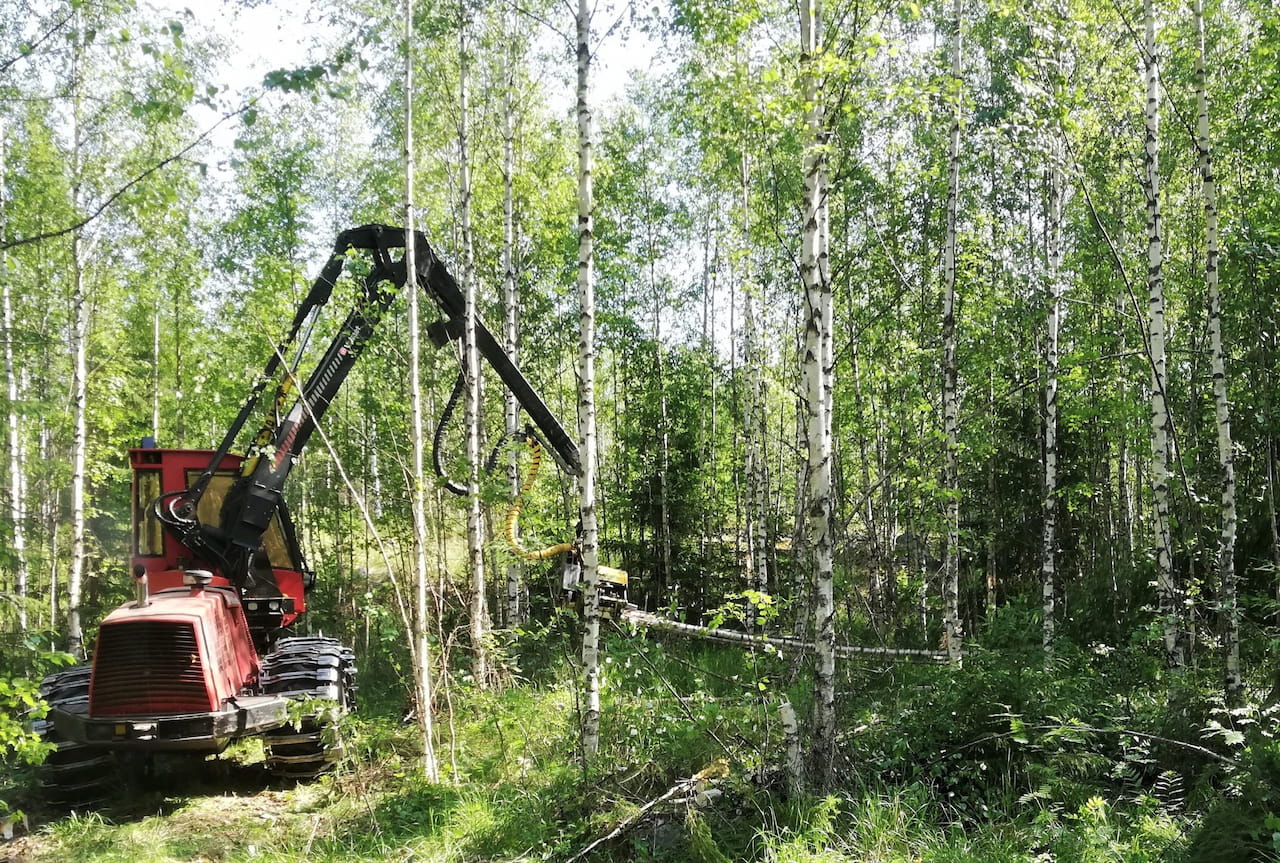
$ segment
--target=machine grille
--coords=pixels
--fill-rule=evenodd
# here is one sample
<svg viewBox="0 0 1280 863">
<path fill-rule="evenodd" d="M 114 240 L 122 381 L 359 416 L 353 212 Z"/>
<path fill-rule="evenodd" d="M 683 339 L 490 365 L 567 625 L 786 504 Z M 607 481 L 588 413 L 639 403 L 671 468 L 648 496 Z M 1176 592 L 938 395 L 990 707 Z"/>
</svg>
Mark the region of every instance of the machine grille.
<svg viewBox="0 0 1280 863">
<path fill-rule="evenodd" d="M 186 622 L 135 621 L 101 627 L 94 666 L 90 697 L 90 714 L 96 716 L 125 716 L 178 714 L 207 712 L 213 709 L 206 682 L 194 626 Z"/>
</svg>

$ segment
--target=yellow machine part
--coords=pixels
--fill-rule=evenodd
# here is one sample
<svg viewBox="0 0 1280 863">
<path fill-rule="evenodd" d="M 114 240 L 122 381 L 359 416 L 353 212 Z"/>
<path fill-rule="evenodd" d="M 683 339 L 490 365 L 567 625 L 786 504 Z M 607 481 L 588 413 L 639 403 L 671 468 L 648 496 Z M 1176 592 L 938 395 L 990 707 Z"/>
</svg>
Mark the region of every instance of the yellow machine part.
<svg viewBox="0 0 1280 863">
<path fill-rule="evenodd" d="M 572 543 L 561 543 L 535 550 L 527 550 L 520 544 L 517 534 L 519 516 L 525 500 L 539 472 L 543 448 L 534 436 L 528 434 L 526 441 L 531 450 L 531 463 L 528 474 L 508 512 L 505 525 L 505 534 L 508 544 L 522 559 L 531 561 L 544 560 L 576 550 Z M 627 571 L 599 564 L 597 570 L 599 581 L 618 597 L 625 599 L 629 576 Z"/>
<path fill-rule="evenodd" d="M 597 565 L 598 578 L 602 581 L 608 582 L 626 588 L 628 584 L 628 574 L 626 570 L 619 569 L 603 565 Z"/>
<path fill-rule="evenodd" d="M 517 538 L 517 529 L 519 516 L 525 500 L 539 472 L 542 455 L 542 447 L 535 437 L 529 435 L 526 440 L 532 452 L 529 472 L 508 512 L 505 525 L 505 536 L 509 545 L 522 559 L 532 561 L 545 560 L 573 550 L 574 546 L 570 543 L 561 543 L 535 550 L 525 550 Z"/>
</svg>

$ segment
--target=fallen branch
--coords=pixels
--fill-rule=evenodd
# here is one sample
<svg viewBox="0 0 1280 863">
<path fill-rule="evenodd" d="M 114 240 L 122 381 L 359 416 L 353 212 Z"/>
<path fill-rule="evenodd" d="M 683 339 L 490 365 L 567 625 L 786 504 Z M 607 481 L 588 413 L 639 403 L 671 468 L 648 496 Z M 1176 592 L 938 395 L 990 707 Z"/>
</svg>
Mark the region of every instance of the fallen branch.
<svg viewBox="0 0 1280 863">
<path fill-rule="evenodd" d="M 678 782 L 661 795 L 645 804 L 621 822 L 606 834 L 596 839 L 566 862 L 575 863 L 585 857 L 599 846 L 622 836 L 639 822 L 645 815 L 664 802 L 682 794 L 686 794 L 695 788 L 700 779 L 698 775 Z"/>
<path fill-rule="evenodd" d="M 790 636 L 765 636 L 678 622 L 643 611 L 632 609 L 621 613 L 621 619 L 637 626 L 693 637 L 709 641 L 728 644 L 765 647 L 803 652 L 812 652 L 816 649 L 814 643 Z M 949 661 L 946 652 L 921 649 L 836 645 L 835 650 L 837 655 L 846 658 L 861 657 L 918 658 L 938 662 Z"/>
</svg>

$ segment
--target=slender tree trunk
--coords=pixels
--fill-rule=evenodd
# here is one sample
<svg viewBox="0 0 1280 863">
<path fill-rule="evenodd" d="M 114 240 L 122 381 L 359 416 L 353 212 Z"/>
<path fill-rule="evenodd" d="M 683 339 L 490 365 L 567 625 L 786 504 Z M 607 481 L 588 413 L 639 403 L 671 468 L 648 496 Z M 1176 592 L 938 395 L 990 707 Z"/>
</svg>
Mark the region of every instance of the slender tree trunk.
<svg viewBox="0 0 1280 863">
<path fill-rule="evenodd" d="M 516 61 L 512 44 L 515 36 L 511 9 L 503 17 L 508 40 L 503 95 L 503 186 L 504 190 L 503 253 L 504 348 L 514 363 L 518 358 L 518 288 L 516 260 L 514 190 L 515 156 L 515 83 Z M 506 577 L 506 625 L 512 628 L 525 622 L 525 607 L 522 602 L 523 586 L 523 565 L 513 554 L 507 566 Z M 505 396 L 504 415 L 508 441 L 513 440 L 518 430 L 518 400 L 509 389 Z M 513 447 L 507 462 L 508 489 L 513 501 L 519 496 L 518 454 Z"/>
<path fill-rule="evenodd" d="M 598 533 L 596 503 L 597 442 L 596 438 L 594 266 L 593 117 L 588 98 L 592 55 L 591 48 L 592 4 L 587 0 L 579 0 L 576 22 L 577 87 L 576 97 L 579 155 L 578 178 L 578 285 L 580 308 L 579 375 L 579 421 L 583 470 L 579 483 L 582 532 L 580 546 L 583 584 L 583 624 L 582 655 L 585 695 L 582 722 L 582 745 L 584 761 L 589 766 L 599 750 L 600 703 L 598 557 Z"/>
<path fill-rule="evenodd" d="M 831 787 L 835 754 L 835 625 L 832 472 L 832 381 L 833 299 L 829 273 L 827 193 L 828 187 L 826 148 L 829 142 L 819 64 L 822 52 L 822 0 L 805 0 L 800 8 L 802 86 L 806 106 L 806 144 L 804 156 L 804 218 L 800 272 L 805 288 L 803 365 L 807 408 L 808 478 L 807 511 L 814 577 L 813 610 L 816 664 L 814 684 L 814 715 L 811 778 L 820 791 Z"/>
<path fill-rule="evenodd" d="M 963 637 L 959 606 L 959 570 L 960 544 L 959 521 L 960 495 L 958 471 L 958 382 L 955 315 L 957 251 L 957 214 L 959 183 L 962 61 L 962 0 L 955 0 L 953 8 L 953 39 L 951 55 L 952 85 L 955 89 L 947 158 L 946 233 L 943 254 L 944 283 L 942 332 L 944 353 L 943 368 L 943 426 L 945 445 L 943 490 L 945 498 L 946 546 L 944 552 L 942 587 L 944 602 L 944 634 L 947 650 L 953 664 L 960 665 Z"/>
<path fill-rule="evenodd" d="M 1045 391 L 1044 414 L 1045 418 L 1044 479 L 1042 506 L 1043 521 L 1041 579 L 1043 621 L 1042 641 L 1046 659 L 1053 657 L 1055 636 L 1055 585 L 1057 578 L 1057 517 L 1056 500 L 1058 489 L 1058 442 L 1059 333 L 1065 284 L 1061 273 L 1063 252 L 1062 209 L 1063 177 L 1057 136 L 1053 136 L 1049 152 L 1048 212 L 1046 221 L 1048 306 L 1045 347 Z"/>
<path fill-rule="evenodd" d="M 161 381 L 160 369 L 161 361 L 161 296 L 157 294 L 155 306 L 152 317 L 152 407 L 151 430 L 152 435 L 157 442 L 161 441 L 160 430 L 160 399 Z"/>
<path fill-rule="evenodd" d="M 1236 701 L 1243 687 L 1240 664 L 1240 613 L 1237 594 L 1237 575 L 1234 561 L 1237 523 L 1234 459 L 1224 355 L 1218 266 L 1219 256 L 1217 189 L 1210 132 L 1206 71 L 1205 23 L 1203 0 L 1193 0 L 1197 40 L 1196 85 L 1198 117 L 1197 142 L 1205 219 L 1206 260 L 1205 268 L 1208 297 L 1213 390 L 1218 431 L 1218 454 L 1222 477 L 1220 530 L 1217 567 L 1226 654 L 1225 688 L 1228 701 Z"/>
<path fill-rule="evenodd" d="M 989 536 L 986 569 L 986 622 L 991 622 L 997 607 L 999 580 L 997 560 L 998 550 L 997 535 L 1002 525 L 998 523 L 992 526 Z M 993 502 L 998 500 L 998 454 L 993 452 L 988 459 L 987 480 L 988 498 Z M 994 405 L 996 401 L 995 373 L 993 369 L 989 374 L 988 387 L 988 402 Z M 996 413 L 993 409 L 990 417 L 989 432 L 992 440 L 996 440 Z"/>
<path fill-rule="evenodd" d="M 715 499 L 715 463 L 714 422 L 716 394 L 716 376 L 712 374 L 710 384 L 710 405 L 701 402 L 699 413 L 699 452 L 702 463 L 709 467 L 701 473 L 702 495 L 703 503 L 700 520 L 699 553 L 706 554 L 710 532 L 711 509 L 710 502 Z M 701 273 L 702 305 L 700 349 L 709 365 L 714 354 L 711 336 L 713 315 L 715 283 L 712 276 L 712 207 L 709 202 L 702 239 L 703 257 Z"/>
<path fill-rule="evenodd" d="M 1277 504 L 1275 489 L 1276 483 L 1280 481 L 1280 469 L 1278 469 L 1276 453 L 1277 443 L 1274 438 L 1268 436 L 1265 443 L 1267 455 L 1266 459 L 1267 469 L 1267 508 L 1269 524 L 1269 546 L 1273 576 L 1273 596 L 1280 602 L 1280 508 Z"/>
<path fill-rule="evenodd" d="M 375 520 L 380 520 L 383 515 L 383 495 L 378 446 L 371 446 L 369 456 L 369 479 L 371 486 L 369 496 L 371 500 L 371 511 Z M 377 417 L 376 413 L 369 413 L 369 441 L 379 441 Z"/>
<path fill-rule="evenodd" d="M 184 381 L 182 313 L 184 303 L 177 284 L 173 288 L 173 328 L 174 382 L 173 396 L 174 402 L 174 447 L 185 447 L 185 413 L 183 393 Z"/>
<path fill-rule="evenodd" d="M 20 390 L 14 359 L 15 326 L 6 252 L 0 252 L 0 304 L 2 308 L 4 337 L 4 358 L 7 404 L 9 491 L 8 509 L 12 528 L 12 544 L 14 559 L 14 591 L 18 605 L 18 628 L 24 634 L 28 628 L 28 615 L 27 604 L 29 585 L 26 549 L 25 510 L 25 464 L 21 442 L 21 425 L 18 407 Z M 7 201 L 3 198 L 7 180 L 4 120 L 0 118 L 0 214 L 6 212 Z"/>
<path fill-rule="evenodd" d="M 1150 332 L 1152 477 L 1156 539 L 1157 587 L 1159 610 L 1162 619 L 1165 660 L 1170 667 L 1180 667 L 1184 661 L 1181 642 L 1182 618 L 1172 564 L 1172 542 L 1170 524 L 1170 471 L 1168 430 L 1170 422 L 1167 399 L 1166 329 L 1163 278 L 1163 253 L 1159 163 L 1159 123 L 1160 79 L 1156 38 L 1157 27 L 1153 0 L 1145 0 L 1145 74 L 1147 87 L 1145 113 L 1144 164 L 1148 241 L 1148 324 Z"/>
<path fill-rule="evenodd" d="M 665 597 L 673 578 L 673 545 L 670 496 L 670 434 L 669 409 L 665 373 L 661 322 L 663 310 L 664 292 L 657 270 L 659 251 L 655 234 L 658 227 L 656 219 L 646 219 L 647 236 L 648 278 L 652 300 L 651 333 L 654 349 L 654 376 L 658 385 L 659 426 L 658 507 L 657 537 L 659 546 L 659 557 L 655 582 L 659 596 Z M 647 199 L 654 200 L 653 190 L 648 188 L 649 178 L 647 170 L 644 179 Z"/>
<path fill-rule="evenodd" d="M 415 231 L 413 118 L 414 90 L 413 68 L 414 58 L 413 0 L 405 0 L 404 15 L 406 54 L 404 77 L 405 138 L 404 142 L 406 254 L 405 261 L 407 267 L 409 376 L 411 411 L 412 460 L 411 497 L 415 591 L 414 633 L 410 644 L 418 704 L 417 717 L 423 750 L 423 766 L 427 779 L 432 782 L 439 781 L 439 769 L 434 740 L 432 667 L 429 641 L 431 609 L 428 604 L 427 524 L 425 506 L 424 448 L 420 355 L 420 338 Z"/>
<path fill-rule="evenodd" d="M 764 553 L 765 529 L 765 492 L 762 479 L 764 468 L 762 425 L 762 380 L 760 336 L 756 310 L 755 291 L 750 272 L 751 249 L 750 220 L 750 172 L 749 159 L 744 153 L 740 171 L 741 219 L 741 282 L 743 297 L 743 338 L 747 393 L 743 403 L 744 455 L 743 469 L 746 489 L 746 534 L 749 577 L 747 588 L 763 593 L 767 591 L 767 561 Z"/>
<path fill-rule="evenodd" d="M 466 384 L 464 423 L 466 427 L 468 467 L 468 509 L 467 524 L 469 569 L 472 583 L 470 630 L 474 678 L 478 687 L 488 687 L 490 675 L 487 641 L 488 636 L 487 587 L 484 559 L 484 539 L 479 489 L 480 445 L 479 436 L 480 382 L 476 338 L 477 280 L 475 274 L 471 217 L 471 195 L 469 137 L 469 57 L 467 12 L 459 5 L 459 120 L 458 129 L 460 172 L 460 229 L 462 245 L 462 286 L 465 297 L 463 362 Z"/>
<path fill-rule="evenodd" d="M 89 309 L 85 285 L 85 272 L 81 231 L 76 229 L 71 235 L 72 321 L 71 341 L 72 365 L 73 440 L 71 488 L 71 557 L 68 570 L 67 651 L 83 657 L 83 636 L 81 618 L 81 599 L 85 562 L 86 523 L 87 397 L 87 365 Z M 83 44 L 78 34 L 72 49 L 72 160 L 71 169 L 73 210 L 80 212 L 83 201 L 81 125 Z M 80 29 L 80 16 L 77 12 L 77 35 Z"/>
</svg>

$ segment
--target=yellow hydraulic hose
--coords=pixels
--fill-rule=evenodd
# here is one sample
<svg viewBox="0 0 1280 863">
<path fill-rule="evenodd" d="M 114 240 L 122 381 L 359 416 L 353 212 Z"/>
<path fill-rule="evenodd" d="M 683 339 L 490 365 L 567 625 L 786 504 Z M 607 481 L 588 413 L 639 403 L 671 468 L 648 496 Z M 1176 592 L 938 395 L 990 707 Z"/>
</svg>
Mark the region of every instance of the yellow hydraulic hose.
<svg viewBox="0 0 1280 863">
<path fill-rule="evenodd" d="M 524 502 L 539 472 L 542 453 L 542 446 L 532 434 L 526 436 L 526 441 L 532 452 L 529 472 L 509 510 L 506 520 L 505 533 L 508 544 L 522 559 L 532 561 L 545 560 L 573 550 L 574 546 L 570 543 L 561 543 L 537 550 L 527 550 L 522 547 L 517 536 L 518 519 Z"/>
</svg>

